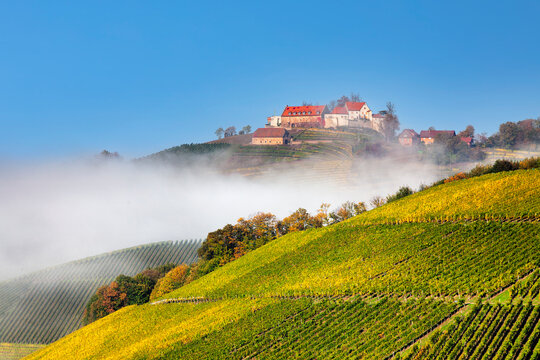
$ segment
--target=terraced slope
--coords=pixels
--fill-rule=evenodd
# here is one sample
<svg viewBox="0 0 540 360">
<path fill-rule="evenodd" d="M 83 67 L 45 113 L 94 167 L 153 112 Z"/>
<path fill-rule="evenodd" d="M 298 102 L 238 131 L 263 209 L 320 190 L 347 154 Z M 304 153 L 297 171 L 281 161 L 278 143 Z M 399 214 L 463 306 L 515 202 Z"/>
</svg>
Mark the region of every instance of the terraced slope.
<svg viewBox="0 0 540 360">
<path fill-rule="evenodd" d="M 540 263 L 539 188 L 540 170 L 498 174 L 442 185 L 384 206 L 337 225 L 286 235 L 169 294 L 156 304 L 126 308 L 72 334 L 31 356 L 36 359 L 65 357 L 127 359 L 208 358 L 212 359 L 339 358 L 385 359 L 395 357 L 440 359 L 491 358 L 493 353 L 502 359 L 531 359 L 540 356 L 536 315 L 540 301 L 535 289 Z M 466 205 L 468 198 L 480 207 Z M 482 298 L 484 305 L 474 306 Z"/>
<path fill-rule="evenodd" d="M 80 260 L 40 271 L 8 281 L 0 283 L 0 342 L 13 343 L 46 344 L 54 341 L 72 332 L 81 327 L 81 320 L 85 306 L 92 294 L 101 286 L 107 284 L 120 274 L 133 275 L 147 268 L 171 262 L 176 263 L 191 263 L 197 259 L 197 250 L 201 242 L 197 240 L 164 242 L 130 248 Z"/>
</svg>

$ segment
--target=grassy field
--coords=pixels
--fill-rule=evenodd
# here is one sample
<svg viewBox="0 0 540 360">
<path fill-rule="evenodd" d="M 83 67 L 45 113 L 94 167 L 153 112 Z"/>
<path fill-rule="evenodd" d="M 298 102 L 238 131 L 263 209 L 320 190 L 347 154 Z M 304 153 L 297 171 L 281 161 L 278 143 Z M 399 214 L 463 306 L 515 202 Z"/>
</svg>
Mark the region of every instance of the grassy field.
<svg viewBox="0 0 540 360">
<path fill-rule="evenodd" d="M 381 207 L 336 225 L 286 235 L 167 295 L 157 304 L 126 308 L 77 331 L 29 357 L 35 359 L 79 358 L 84 359 L 121 359 L 232 358 L 255 359 L 294 358 L 350 358 L 383 359 L 397 357 L 420 359 L 537 359 L 540 355 L 539 305 L 540 229 L 538 220 L 540 191 L 540 171 L 532 170 L 495 174 L 441 185 Z"/>
</svg>

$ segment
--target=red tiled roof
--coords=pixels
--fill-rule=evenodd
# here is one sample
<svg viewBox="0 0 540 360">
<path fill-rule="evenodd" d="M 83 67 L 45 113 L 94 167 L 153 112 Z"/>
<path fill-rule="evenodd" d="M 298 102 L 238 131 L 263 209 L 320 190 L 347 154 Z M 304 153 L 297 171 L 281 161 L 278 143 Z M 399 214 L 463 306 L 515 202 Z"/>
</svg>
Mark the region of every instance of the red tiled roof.
<svg viewBox="0 0 540 360">
<path fill-rule="evenodd" d="M 346 108 L 344 107 L 335 107 L 332 112 L 332 114 L 348 114 L 348 112 Z"/>
<path fill-rule="evenodd" d="M 373 114 L 372 117 L 375 118 L 384 118 L 385 116 L 386 115 L 378 114 Z"/>
<path fill-rule="evenodd" d="M 404 129 L 400 135 L 398 136 L 401 137 L 418 137 L 419 135 L 412 129 Z"/>
<path fill-rule="evenodd" d="M 283 137 L 286 135 L 288 135 L 288 131 L 286 129 L 282 128 L 259 128 L 253 133 L 253 137 L 259 138 L 270 137 Z"/>
<path fill-rule="evenodd" d="M 308 106 L 287 106 L 284 111 L 283 110 L 282 116 L 320 116 L 326 107 L 325 105 L 317 106 L 310 105 Z"/>
<path fill-rule="evenodd" d="M 448 135 L 455 136 L 455 131 L 451 130 L 422 130 L 420 134 L 420 137 L 423 138 L 434 138 L 438 135 L 440 134 L 444 134 Z"/>
<path fill-rule="evenodd" d="M 362 108 L 366 103 L 364 102 L 346 102 L 346 107 L 348 110 L 349 111 L 360 111 Z"/>
<path fill-rule="evenodd" d="M 463 137 L 459 138 L 462 139 L 460 140 L 468 144 L 472 144 L 471 143 L 473 139 L 472 137 Z"/>
</svg>

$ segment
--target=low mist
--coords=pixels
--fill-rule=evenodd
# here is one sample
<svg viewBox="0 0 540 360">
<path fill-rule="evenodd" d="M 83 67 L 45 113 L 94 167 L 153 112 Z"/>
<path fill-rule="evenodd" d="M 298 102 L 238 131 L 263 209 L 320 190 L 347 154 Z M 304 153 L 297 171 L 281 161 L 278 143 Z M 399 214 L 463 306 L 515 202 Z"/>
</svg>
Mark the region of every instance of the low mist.
<svg viewBox="0 0 540 360">
<path fill-rule="evenodd" d="M 123 248 L 152 242 L 206 237 L 207 233 L 243 217 L 247 217 L 259 211 L 270 212 L 282 219 L 301 206 L 313 213 L 323 202 L 330 203 L 332 210 L 347 200 L 368 202 L 375 195 L 385 196 L 397 191 L 400 186 L 407 185 L 415 189 L 421 184 L 431 183 L 439 177 L 434 166 L 401 159 L 375 159 L 357 160 L 347 178 L 333 176 L 333 171 L 301 169 L 275 170 L 271 173 L 253 178 L 223 174 L 213 170 L 213 166 L 170 166 L 159 162 L 151 163 L 111 160 L 106 161 L 88 160 L 55 162 L 27 165 L 0 165 L 0 281 L 49 266 Z"/>
</svg>

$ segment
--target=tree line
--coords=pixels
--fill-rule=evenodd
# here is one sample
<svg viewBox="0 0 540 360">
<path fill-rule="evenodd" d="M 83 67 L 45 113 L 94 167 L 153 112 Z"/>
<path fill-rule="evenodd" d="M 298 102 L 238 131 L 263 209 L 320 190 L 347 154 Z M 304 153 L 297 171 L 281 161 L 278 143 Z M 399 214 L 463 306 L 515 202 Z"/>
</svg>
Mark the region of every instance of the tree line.
<svg viewBox="0 0 540 360">
<path fill-rule="evenodd" d="M 215 131 L 215 135 L 219 138 L 217 139 L 221 139 L 224 137 L 228 137 L 238 135 L 242 135 L 251 133 L 251 129 L 252 129 L 250 125 L 246 125 L 237 133 L 236 127 L 234 126 L 230 126 L 225 129 L 224 130 L 221 126 Z"/>
</svg>

